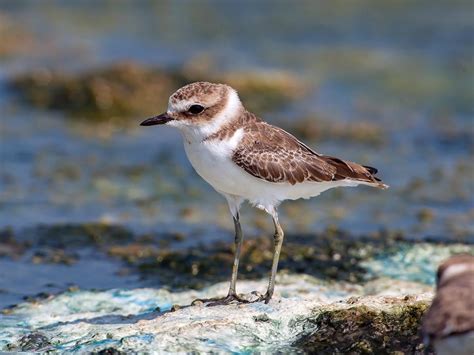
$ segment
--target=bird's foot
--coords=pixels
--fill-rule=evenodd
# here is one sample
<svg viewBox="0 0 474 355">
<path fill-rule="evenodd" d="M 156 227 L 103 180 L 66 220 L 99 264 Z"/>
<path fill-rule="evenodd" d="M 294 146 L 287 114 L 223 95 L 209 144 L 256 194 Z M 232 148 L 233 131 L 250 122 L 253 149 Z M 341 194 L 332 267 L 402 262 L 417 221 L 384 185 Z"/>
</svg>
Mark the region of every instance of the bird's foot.
<svg viewBox="0 0 474 355">
<path fill-rule="evenodd" d="M 217 306 L 220 305 L 239 304 L 246 303 L 250 303 L 250 301 L 243 298 L 239 296 L 235 293 L 231 293 L 224 297 L 219 297 L 203 299 L 197 299 L 193 301 L 192 301 L 191 305 L 194 305 L 203 304 L 207 307 Z"/>
<path fill-rule="evenodd" d="M 272 293 L 271 295 L 268 291 L 264 294 L 261 294 L 261 293 L 257 291 L 253 291 L 252 294 L 257 296 L 257 298 L 256 299 L 251 301 L 253 303 L 260 302 L 264 301 L 265 304 L 268 304 L 272 297 Z"/>
</svg>

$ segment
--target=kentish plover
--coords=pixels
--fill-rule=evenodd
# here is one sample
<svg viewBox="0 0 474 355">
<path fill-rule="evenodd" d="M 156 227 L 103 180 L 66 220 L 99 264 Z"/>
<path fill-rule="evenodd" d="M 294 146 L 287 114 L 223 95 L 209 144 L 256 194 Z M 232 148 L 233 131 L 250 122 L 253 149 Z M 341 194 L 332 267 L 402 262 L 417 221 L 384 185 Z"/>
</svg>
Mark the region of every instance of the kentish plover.
<svg viewBox="0 0 474 355">
<path fill-rule="evenodd" d="M 328 189 L 341 186 L 367 185 L 380 188 L 388 187 L 375 176 L 377 169 L 318 153 L 282 129 L 269 124 L 244 108 L 236 91 L 227 85 L 204 82 L 197 82 L 185 86 L 176 91 L 169 99 L 167 112 L 141 122 L 142 126 L 164 124 L 178 128 L 182 133 L 186 154 L 197 173 L 226 198 L 233 218 L 235 229 L 235 255 L 229 291 L 227 297 L 207 300 L 210 305 L 225 304 L 232 302 L 247 302 L 236 294 L 236 283 L 242 240 L 242 234 L 239 218 L 239 210 L 243 201 L 247 201 L 271 215 L 275 227 L 273 260 L 267 292 L 257 299 L 268 303 L 273 294 L 275 278 L 283 237 L 283 231 L 278 220 L 277 207 L 282 201 L 313 197 Z"/>
<path fill-rule="evenodd" d="M 437 354 L 442 355 L 446 354 L 451 355 L 470 355 L 474 354 L 474 256 L 466 254 L 462 254 L 451 257 L 439 266 L 437 276 L 437 291 L 430 308 L 424 317 L 422 330 L 425 337 L 433 344 Z"/>
</svg>

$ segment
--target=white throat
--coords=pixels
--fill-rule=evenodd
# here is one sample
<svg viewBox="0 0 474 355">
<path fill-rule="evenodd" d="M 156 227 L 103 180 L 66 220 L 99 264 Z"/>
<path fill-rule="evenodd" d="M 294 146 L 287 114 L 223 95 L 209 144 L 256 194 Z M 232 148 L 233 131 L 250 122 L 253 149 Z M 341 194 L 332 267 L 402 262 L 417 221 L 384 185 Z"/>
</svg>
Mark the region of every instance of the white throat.
<svg viewBox="0 0 474 355">
<path fill-rule="evenodd" d="M 229 90 L 227 101 L 224 107 L 213 120 L 207 123 L 198 125 L 185 122 L 175 121 L 170 121 L 167 125 L 179 128 L 184 138 L 189 142 L 200 142 L 209 136 L 215 133 L 238 116 L 242 109 L 242 105 L 237 93 L 235 90 Z"/>
</svg>

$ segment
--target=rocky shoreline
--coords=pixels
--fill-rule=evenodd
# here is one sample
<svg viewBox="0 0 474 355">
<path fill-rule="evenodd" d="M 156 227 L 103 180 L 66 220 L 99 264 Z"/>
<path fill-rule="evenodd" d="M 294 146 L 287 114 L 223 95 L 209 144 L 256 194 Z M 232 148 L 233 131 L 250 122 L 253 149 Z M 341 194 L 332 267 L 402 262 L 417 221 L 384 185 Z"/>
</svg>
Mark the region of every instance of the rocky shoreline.
<svg viewBox="0 0 474 355">
<path fill-rule="evenodd" d="M 397 352 L 422 354 L 425 348 L 419 334 L 421 317 L 429 305 L 432 295 L 428 286 L 392 280 L 388 289 L 385 280 L 377 280 L 366 286 L 359 286 L 346 283 L 329 283 L 304 275 L 286 275 L 279 278 L 279 285 L 275 299 L 267 305 L 261 303 L 208 307 L 202 305 L 188 306 L 194 298 L 226 293 L 227 283 L 220 283 L 198 291 L 171 292 L 161 289 L 112 290 L 97 292 L 75 290 L 35 302 L 21 304 L 10 310 L 5 317 L 0 349 L 4 351 L 40 351 L 60 352 L 69 351 L 106 352 L 153 351 L 254 352 L 272 352 L 277 351 L 330 353 L 347 352 L 364 353 Z M 267 280 L 239 282 L 239 290 L 246 294 L 255 289 L 264 289 Z M 376 289 L 378 284 L 384 284 L 384 291 L 373 295 L 366 294 Z"/>
<path fill-rule="evenodd" d="M 275 297 L 268 305 L 261 303 L 211 307 L 200 305 L 190 306 L 193 299 L 224 295 L 228 288 L 227 280 L 232 260 L 232 249 L 229 242 L 206 240 L 204 235 L 201 242 L 190 241 L 187 234 L 173 233 L 140 234 L 120 226 L 94 223 L 40 226 L 22 231 L 4 230 L 0 234 L 1 263 L 7 260 L 34 272 L 35 268 L 47 266 L 65 268 L 66 281 L 74 283 L 67 287 L 58 287 L 56 292 L 44 291 L 35 296 L 28 295 L 23 302 L 3 309 L 1 316 L 0 351 L 79 351 L 115 353 L 122 351 L 160 351 L 271 352 L 278 351 L 332 353 L 343 352 L 366 353 L 422 353 L 426 350 L 419 334 L 420 321 L 431 300 L 436 267 L 439 262 L 453 254 L 463 252 L 474 253 L 474 247 L 467 241 L 414 240 L 397 233 L 382 232 L 363 236 L 354 235 L 346 231 L 330 230 L 312 235 L 289 235 L 285 244 Z M 248 237 L 244 246 L 238 285 L 238 290 L 252 300 L 252 291 L 264 292 L 266 286 L 271 238 L 254 235 Z M 99 272 L 95 275 L 82 273 L 75 281 L 73 269 L 85 270 L 96 259 L 114 263 L 118 271 L 113 275 Z M 112 277 L 118 280 L 120 287 L 93 288 L 87 282 L 90 277 L 97 277 L 99 284 Z M 132 276 L 137 278 L 135 284 L 127 281 Z"/>
</svg>

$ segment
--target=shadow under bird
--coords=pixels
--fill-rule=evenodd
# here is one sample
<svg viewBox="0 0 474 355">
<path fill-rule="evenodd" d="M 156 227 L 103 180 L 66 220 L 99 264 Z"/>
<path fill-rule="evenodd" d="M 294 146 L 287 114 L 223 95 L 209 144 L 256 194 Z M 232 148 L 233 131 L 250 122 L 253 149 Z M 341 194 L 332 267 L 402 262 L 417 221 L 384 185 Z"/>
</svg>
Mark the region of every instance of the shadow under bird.
<svg viewBox="0 0 474 355">
<path fill-rule="evenodd" d="M 425 315 L 423 320 L 422 331 L 426 340 L 432 343 L 438 355 L 470 355 L 474 354 L 474 256 L 467 254 L 459 254 L 448 259 L 439 266 L 437 274 L 437 290 L 431 306 Z"/>
<path fill-rule="evenodd" d="M 259 296 L 256 301 L 264 301 L 268 303 L 273 294 L 278 262 L 284 234 L 278 219 L 277 208 L 282 201 L 314 197 L 324 191 L 335 187 L 365 185 L 381 188 L 387 188 L 376 175 L 377 169 L 318 153 L 284 130 L 269 124 L 245 109 L 234 89 L 227 85 L 204 82 L 195 82 L 181 88 L 170 96 L 167 112 L 143 121 L 141 126 L 148 126 L 164 124 L 178 128 L 182 135 L 186 154 L 196 172 L 227 200 L 233 218 L 235 229 L 235 254 L 229 291 L 227 297 L 198 300 L 210 305 L 249 302 L 236 293 L 236 283 L 243 236 L 239 219 L 239 210 L 242 202 L 247 201 L 266 212 L 272 217 L 275 229 L 273 258 L 268 288 L 265 294 Z"/>
</svg>

